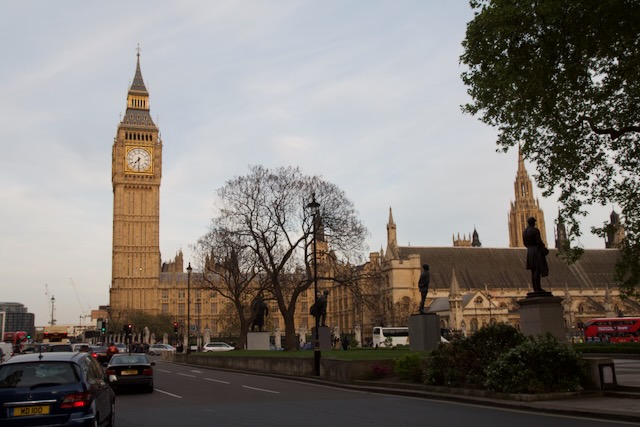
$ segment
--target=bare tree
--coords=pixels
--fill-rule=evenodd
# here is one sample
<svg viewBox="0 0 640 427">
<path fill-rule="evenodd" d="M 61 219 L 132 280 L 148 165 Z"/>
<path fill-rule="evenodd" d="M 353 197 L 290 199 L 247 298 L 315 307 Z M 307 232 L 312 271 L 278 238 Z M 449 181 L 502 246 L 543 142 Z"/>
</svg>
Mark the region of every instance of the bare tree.
<svg viewBox="0 0 640 427">
<path fill-rule="evenodd" d="M 245 346 L 247 334 L 255 316 L 249 308 L 252 301 L 264 292 L 264 280 L 261 280 L 258 260 L 254 252 L 242 242 L 241 236 L 212 226 L 210 231 L 198 241 L 194 248 L 198 254 L 202 263 L 200 283 L 204 289 L 209 289 L 228 301 L 235 311 L 239 332 L 239 339 L 236 343 L 236 348 L 241 349 Z"/>
<path fill-rule="evenodd" d="M 285 330 L 285 350 L 297 349 L 294 319 L 296 303 L 299 295 L 313 285 L 313 238 L 314 234 L 313 211 L 308 207 L 313 192 L 319 205 L 318 223 L 322 227 L 320 233 L 336 260 L 354 258 L 365 249 L 364 241 L 367 231 L 358 219 L 352 203 L 338 187 L 316 176 L 312 177 L 303 175 L 298 168 L 280 168 L 272 170 L 259 166 L 252 166 L 248 175 L 234 178 L 218 191 L 216 204 L 218 212 L 212 220 L 212 232 L 233 236 L 233 240 L 254 257 L 269 292 L 275 301 L 284 320 Z"/>
<path fill-rule="evenodd" d="M 383 292 L 384 276 L 379 263 L 372 262 L 368 262 L 362 265 L 344 264 L 336 265 L 334 271 L 327 279 L 332 280 L 340 285 L 344 286 L 351 295 L 355 312 L 361 319 L 365 319 L 365 312 L 367 314 L 372 326 L 386 325 L 389 320 L 389 314 L 386 309 L 382 296 Z"/>
</svg>

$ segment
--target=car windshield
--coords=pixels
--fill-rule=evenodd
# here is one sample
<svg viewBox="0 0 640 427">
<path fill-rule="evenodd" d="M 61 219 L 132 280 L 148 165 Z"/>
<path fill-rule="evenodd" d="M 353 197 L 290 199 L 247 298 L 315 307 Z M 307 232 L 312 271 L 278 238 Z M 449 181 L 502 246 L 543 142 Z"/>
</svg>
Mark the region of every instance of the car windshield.
<svg viewBox="0 0 640 427">
<path fill-rule="evenodd" d="M 111 358 L 110 365 L 120 365 L 143 364 L 147 364 L 149 363 L 146 357 L 142 355 L 138 356 L 134 355 L 122 356 L 118 356 L 116 355 Z"/>
<path fill-rule="evenodd" d="M 77 383 L 79 379 L 76 371 L 73 367 L 71 363 L 63 362 L 35 362 L 31 363 L 25 363 L 0 365 L 0 388 L 30 387 L 33 388 L 54 385 L 60 385 Z"/>
</svg>

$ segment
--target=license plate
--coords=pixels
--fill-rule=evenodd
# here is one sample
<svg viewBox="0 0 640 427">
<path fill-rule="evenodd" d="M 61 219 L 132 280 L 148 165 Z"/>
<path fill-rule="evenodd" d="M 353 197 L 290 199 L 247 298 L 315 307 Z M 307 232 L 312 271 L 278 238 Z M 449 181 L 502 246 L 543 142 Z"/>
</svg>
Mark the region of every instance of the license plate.
<svg viewBox="0 0 640 427">
<path fill-rule="evenodd" d="M 42 415 L 46 415 L 50 413 L 50 406 L 46 405 L 40 406 L 33 406 L 17 407 L 13 408 L 13 416 L 16 417 L 23 416 Z"/>
<path fill-rule="evenodd" d="M 126 375 L 137 375 L 138 373 L 138 371 L 136 370 L 123 370 L 122 372 L 121 370 L 121 375 L 125 376 Z"/>
</svg>

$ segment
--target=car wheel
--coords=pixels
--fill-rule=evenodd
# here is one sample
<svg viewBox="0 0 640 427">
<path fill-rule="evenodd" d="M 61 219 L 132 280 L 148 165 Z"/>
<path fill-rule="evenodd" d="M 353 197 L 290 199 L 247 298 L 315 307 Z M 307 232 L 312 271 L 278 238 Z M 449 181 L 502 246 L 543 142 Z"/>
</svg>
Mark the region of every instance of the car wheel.
<svg viewBox="0 0 640 427">
<path fill-rule="evenodd" d="M 153 383 L 152 383 L 148 385 L 145 390 L 148 393 L 153 393 L 154 389 Z"/>
<path fill-rule="evenodd" d="M 149 351 L 149 355 L 153 356 L 154 355 L 156 354 L 152 351 Z"/>
</svg>

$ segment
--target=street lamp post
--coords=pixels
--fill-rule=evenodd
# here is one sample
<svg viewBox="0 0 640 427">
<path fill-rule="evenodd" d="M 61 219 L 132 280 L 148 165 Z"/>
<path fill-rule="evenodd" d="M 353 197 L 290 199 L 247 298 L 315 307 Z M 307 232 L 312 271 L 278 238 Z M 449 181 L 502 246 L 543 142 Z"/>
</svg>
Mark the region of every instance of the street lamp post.
<svg viewBox="0 0 640 427">
<path fill-rule="evenodd" d="M 201 301 L 199 297 L 197 297 L 199 292 L 200 291 L 196 292 L 196 324 L 196 344 L 199 350 L 200 349 L 201 331 L 200 324 L 200 320 L 201 306 L 200 308 Z"/>
<path fill-rule="evenodd" d="M 320 316 L 318 312 L 318 300 L 317 277 L 317 253 L 316 249 L 317 229 L 317 216 L 320 204 L 315 200 L 315 193 L 312 193 L 312 200 L 307 206 L 312 209 L 313 221 L 313 265 L 314 287 L 314 306 L 316 307 L 315 320 L 314 347 L 314 372 L 316 376 L 320 376 L 320 362 L 321 356 L 319 338 Z"/>
<path fill-rule="evenodd" d="M 51 301 L 51 324 L 52 326 L 55 325 L 54 311 L 56 310 L 54 309 L 55 303 L 55 299 L 53 295 L 52 294 Z"/>
<path fill-rule="evenodd" d="M 187 355 L 189 355 L 191 350 L 190 339 L 190 284 L 191 278 L 192 268 L 189 261 L 189 263 L 187 269 L 188 277 L 187 300 L 187 352 L 186 350 Z"/>
<path fill-rule="evenodd" d="M 492 312 L 491 301 L 492 297 L 490 293 L 487 296 L 488 301 L 489 305 L 489 325 L 491 325 L 492 321 Z"/>
</svg>

